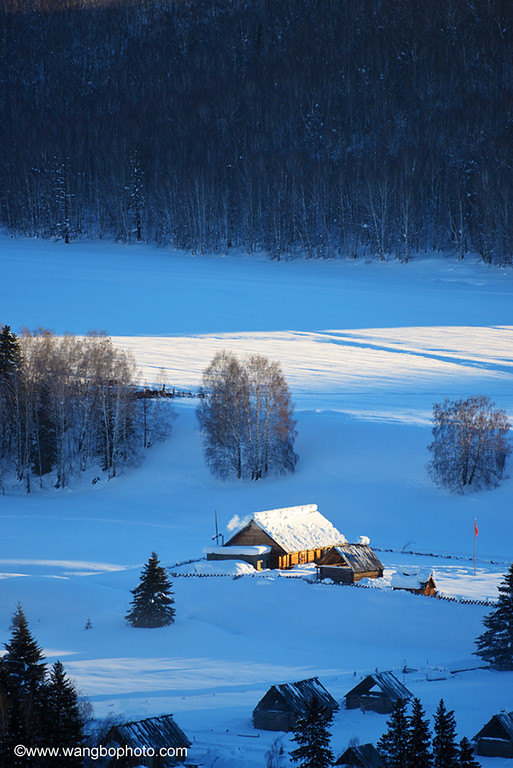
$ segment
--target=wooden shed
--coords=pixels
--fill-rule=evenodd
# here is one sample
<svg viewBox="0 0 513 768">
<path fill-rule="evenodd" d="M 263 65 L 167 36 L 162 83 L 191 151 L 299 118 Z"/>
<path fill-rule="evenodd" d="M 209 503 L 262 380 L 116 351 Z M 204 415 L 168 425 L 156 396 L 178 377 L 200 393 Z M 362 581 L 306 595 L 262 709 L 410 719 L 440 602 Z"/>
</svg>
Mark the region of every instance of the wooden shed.
<svg viewBox="0 0 513 768">
<path fill-rule="evenodd" d="M 392 574 L 390 585 L 393 589 L 402 589 L 415 594 L 422 594 L 432 596 L 437 594 L 438 588 L 436 583 L 434 571 L 431 569 L 422 568 L 417 566 L 402 566 Z"/>
<path fill-rule="evenodd" d="M 494 757 L 513 758 L 513 712 L 502 712 L 493 716 L 479 732 L 474 736 L 473 740 L 476 744 L 476 753 L 481 756 Z"/>
<path fill-rule="evenodd" d="M 317 677 L 292 683 L 278 684 L 271 687 L 253 710 L 253 723 L 255 728 L 266 730 L 281 731 L 291 731 L 297 719 L 305 714 L 312 699 L 316 699 L 322 707 L 331 713 L 338 709 L 338 705 L 336 701 L 320 682 Z"/>
<path fill-rule="evenodd" d="M 284 508 L 257 512 L 238 529 L 224 545 L 225 547 L 258 546 L 270 547 L 269 564 L 270 569 L 287 569 L 299 564 L 318 562 L 333 545 L 347 543 L 345 538 L 318 510 L 317 505 L 312 504 L 301 506 Z"/>
<path fill-rule="evenodd" d="M 389 671 L 377 672 L 369 675 L 345 695 L 346 709 L 354 709 L 371 710 L 383 714 L 391 713 L 397 700 L 407 701 L 412 697 L 412 693 Z"/>
<path fill-rule="evenodd" d="M 204 550 L 208 561 L 233 560 L 237 560 L 246 562 L 253 566 L 256 570 L 268 569 L 270 565 L 271 547 L 262 545 L 246 546 L 226 546 L 217 547 L 205 547 Z"/>
<path fill-rule="evenodd" d="M 127 748 L 128 756 L 121 758 L 114 757 L 109 764 L 113 768 L 132 768 L 136 766 L 144 766 L 148 768 L 167 768 L 184 762 L 187 758 L 187 750 L 192 744 L 174 720 L 171 714 L 161 716 L 149 718 L 120 725 L 113 726 L 108 733 L 105 742 L 106 746 Z M 155 750 L 156 754 L 152 757 L 141 754 L 143 748 Z M 160 749 L 164 749 L 169 753 L 164 757 L 159 754 Z"/>
<path fill-rule="evenodd" d="M 382 757 L 376 748 L 373 744 L 368 743 L 363 745 L 356 745 L 348 747 L 344 753 L 337 760 L 334 765 L 338 766 L 340 765 L 351 766 L 355 768 L 383 768 L 384 764 Z"/>
<path fill-rule="evenodd" d="M 327 579 L 340 583 L 354 583 L 364 578 L 377 578 L 383 576 L 383 565 L 368 544 L 347 544 L 333 546 L 328 551 L 319 561 L 318 578 Z"/>
</svg>

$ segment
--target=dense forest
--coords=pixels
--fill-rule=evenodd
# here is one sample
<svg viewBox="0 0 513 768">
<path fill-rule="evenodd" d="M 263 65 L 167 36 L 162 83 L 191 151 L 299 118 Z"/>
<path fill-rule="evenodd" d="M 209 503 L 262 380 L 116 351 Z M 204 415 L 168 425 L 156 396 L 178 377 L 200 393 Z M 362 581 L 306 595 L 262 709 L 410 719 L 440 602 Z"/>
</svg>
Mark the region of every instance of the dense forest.
<svg viewBox="0 0 513 768">
<path fill-rule="evenodd" d="M 13 232 L 50 238 L 112 237 L 125 241 L 137 239 L 197 250 L 265 249 L 274 257 L 301 252 L 310 257 L 373 254 L 407 260 L 419 250 L 449 251 L 460 258 L 474 250 L 488 263 L 511 264 L 513 249 L 513 4 L 507 0 L 198 0 L 156 0 L 70 3 L 65 0 L 3 0 L 0 41 L 0 223 Z"/>
</svg>

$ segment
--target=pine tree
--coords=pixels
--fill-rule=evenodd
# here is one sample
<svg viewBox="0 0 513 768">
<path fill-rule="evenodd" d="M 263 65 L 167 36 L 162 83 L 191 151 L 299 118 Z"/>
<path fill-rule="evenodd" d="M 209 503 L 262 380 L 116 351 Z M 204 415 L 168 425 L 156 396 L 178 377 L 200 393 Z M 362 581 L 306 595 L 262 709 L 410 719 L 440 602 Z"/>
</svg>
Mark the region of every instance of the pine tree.
<svg viewBox="0 0 513 768">
<path fill-rule="evenodd" d="M 42 732 L 41 728 L 44 686 L 46 671 L 43 654 L 30 632 L 22 607 L 19 604 L 11 622 L 11 641 L 5 645 L 6 653 L 2 660 L 1 684 L 2 688 L 0 698 L 3 702 L 2 733 L 3 748 L 7 757 L 6 765 L 10 768 L 23 768 L 29 764 L 29 758 L 14 756 L 12 750 L 15 744 L 36 745 L 42 741 Z"/>
<path fill-rule="evenodd" d="M 499 596 L 496 608 L 484 618 L 483 623 L 486 629 L 476 640 L 477 651 L 474 653 L 489 663 L 491 667 L 500 670 L 513 670 L 513 665 L 513 562 L 498 588 Z"/>
<path fill-rule="evenodd" d="M 480 768 L 480 763 L 473 758 L 473 749 L 471 744 L 465 736 L 460 742 L 459 755 L 459 768 Z"/>
<path fill-rule="evenodd" d="M 49 678 L 45 688 L 45 704 L 42 722 L 42 726 L 45 742 L 55 747 L 78 747 L 84 741 L 83 725 L 80 713 L 77 693 L 73 684 L 67 676 L 61 663 L 57 661 L 52 667 Z M 60 756 L 59 758 L 47 759 L 47 768 L 75 768 L 83 764 L 79 757 L 73 756 L 68 758 Z"/>
<path fill-rule="evenodd" d="M 18 371 L 22 363 L 22 356 L 20 344 L 16 335 L 11 331 L 10 326 L 4 326 L 0 331 L 0 382 L 7 379 Z"/>
<path fill-rule="evenodd" d="M 331 736 L 329 728 L 333 716 L 324 708 L 316 698 L 312 697 L 308 705 L 306 714 L 302 717 L 298 718 L 294 726 L 292 739 L 298 746 L 291 754 L 291 760 L 299 764 L 299 768 L 329 768 L 333 764 L 334 756 L 330 748 L 330 740 Z"/>
<path fill-rule="evenodd" d="M 407 751 L 408 768 L 431 768 L 432 764 L 432 755 L 430 749 L 431 737 L 428 720 L 426 718 L 419 699 L 414 697 L 412 705 L 412 713 L 409 719 L 409 729 Z"/>
<path fill-rule="evenodd" d="M 441 699 L 434 718 L 434 731 L 435 735 L 433 741 L 434 768 L 457 768 L 458 764 L 458 750 L 455 739 L 456 735 L 456 727 L 453 710 L 447 710 L 442 699 Z"/>
<path fill-rule="evenodd" d="M 9 697 L 8 693 L 9 685 L 9 680 L 6 663 L 0 656 L 0 768 L 4 768 L 9 765 L 9 761 L 12 755 L 12 744 L 8 730 L 9 720 Z"/>
<path fill-rule="evenodd" d="M 133 627 L 145 627 L 149 628 L 166 626 L 174 621 L 175 611 L 173 606 L 174 602 L 171 583 L 168 579 L 164 568 L 160 566 L 157 555 L 154 551 L 142 571 L 140 584 L 132 591 L 133 597 L 131 609 L 125 618 Z"/>
<path fill-rule="evenodd" d="M 402 700 L 398 700 L 395 705 L 392 713 L 387 723 L 388 730 L 383 735 L 377 744 L 377 748 L 386 764 L 387 768 L 407 768 L 408 762 L 408 748 L 409 736 L 408 719 L 406 713 L 406 702 Z"/>
<path fill-rule="evenodd" d="M 46 674 L 46 668 L 42 651 L 31 634 L 21 605 L 18 605 L 11 622 L 11 629 L 12 635 L 9 643 L 5 644 L 6 653 L 3 658 L 6 664 L 10 679 L 22 690 L 34 690 L 43 684 Z"/>
</svg>

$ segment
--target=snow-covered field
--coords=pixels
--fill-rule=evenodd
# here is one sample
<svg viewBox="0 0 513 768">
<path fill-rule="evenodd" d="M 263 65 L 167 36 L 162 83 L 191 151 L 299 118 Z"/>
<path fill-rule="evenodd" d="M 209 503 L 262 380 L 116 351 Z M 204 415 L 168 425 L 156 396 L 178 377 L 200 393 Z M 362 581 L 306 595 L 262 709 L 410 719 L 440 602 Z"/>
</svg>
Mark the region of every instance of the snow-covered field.
<svg viewBox="0 0 513 768">
<path fill-rule="evenodd" d="M 408 563 L 434 567 L 443 594 L 493 600 L 502 574 L 513 557 L 512 479 L 499 489 L 463 498 L 435 488 L 425 472 L 432 402 L 483 391 L 513 415 L 513 274 L 479 264 L 427 259 L 412 263 L 270 262 L 258 256 L 196 257 L 141 247 L 79 243 L 69 245 L 0 239 L 0 320 L 18 331 L 25 326 L 84 333 L 91 328 L 105 328 L 119 344 L 133 350 L 146 381 L 156 380 L 163 367 L 168 385 L 198 387 L 203 367 L 217 349 L 262 353 L 282 361 L 297 406 L 299 463 L 296 475 L 247 485 L 213 480 L 203 465 L 192 400 L 174 402 L 178 416 L 169 442 L 152 447 L 143 464 L 110 482 L 0 497 L 0 641 L 7 639 L 9 620 L 18 600 L 25 607 L 32 629 L 51 659 L 61 658 L 100 716 L 115 712 L 134 718 L 169 712 L 195 741 L 194 750 L 208 768 L 265 767 L 264 753 L 277 734 L 253 731 L 250 712 L 269 685 L 316 674 L 338 699 L 368 670 L 414 668 L 403 680 L 432 714 L 441 696 L 455 709 L 460 733 L 471 737 L 496 710 L 513 710 L 513 674 L 478 670 L 452 673 L 480 665 L 471 653 L 486 607 L 449 603 L 385 589 L 352 589 L 281 578 L 175 578 L 177 624 L 163 630 L 134 630 L 122 621 L 142 564 L 154 548 L 165 564 L 200 557 L 214 532 L 214 509 L 223 525 L 233 516 L 276 507 L 314 503 L 351 542 L 364 533 L 378 549 L 388 572 Z M 334 723 L 334 748 L 338 754 L 355 735 L 363 742 L 376 739 L 384 729 L 384 717 L 341 709 Z M 474 516 L 479 524 L 477 575 L 470 560 L 408 555 L 407 550 L 472 558 Z M 507 762 L 496 759 L 482 762 L 498 768 Z M 83 629 L 89 616 L 93 629 Z"/>
</svg>

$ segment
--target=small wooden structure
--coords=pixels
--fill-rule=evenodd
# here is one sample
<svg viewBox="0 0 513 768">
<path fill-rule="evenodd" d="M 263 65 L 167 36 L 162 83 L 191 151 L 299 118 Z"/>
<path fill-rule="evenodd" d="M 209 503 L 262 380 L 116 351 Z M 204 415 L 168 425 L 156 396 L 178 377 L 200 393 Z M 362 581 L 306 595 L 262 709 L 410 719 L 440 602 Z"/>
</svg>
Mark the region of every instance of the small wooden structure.
<svg viewBox="0 0 513 768">
<path fill-rule="evenodd" d="M 391 713 L 397 701 L 407 701 L 412 697 L 412 693 L 389 671 L 370 674 L 345 695 L 346 709 L 353 709 L 359 708 L 365 711 L 370 710 L 383 714 Z"/>
<path fill-rule="evenodd" d="M 347 748 L 345 752 L 338 758 L 334 765 L 339 766 L 339 765 L 350 766 L 356 768 L 383 768 L 383 760 L 379 752 L 373 744 L 369 744 L 351 746 Z"/>
<path fill-rule="evenodd" d="M 281 731 L 291 731 L 298 717 L 304 716 L 313 697 L 323 708 L 332 713 L 338 708 L 337 702 L 320 682 L 317 677 L 292 683 L 278 684 L 271 687 L 253 710 L 253 723 L 255 728 L 266 730 Z"/>
<path fill-rule="evenodd" d="M 204 552 L 207 556 L 207 561 L 232 560 L 237 560 L 246 562 L 253 566 L 256 570 L 268 569 L 270 565 L 271 547 L 262 545 L 246 546 L 227 546 L 217 547 L 205 547 Z"/>
<path fill-rule="evenodd" d="M 476 744 L 476 753 L 481 756 L 494 757 L 513 758 L 513 712 L 502 712 L 493 716 L 479 732 L 474 736 L 473 740 Z"/>
<path fill-rule="evenodd" d="M 402 589 L 415 594 L 422 594 L 432 596 L 436 595 L 438 590 L 434 572 L 430 569 L 421 568 L 417 566 L 404 566 L 392 574 L 390 585 L 393 589 Z"/>
<path fill-rule="evenodd" d="M 318 562 L 333 545 L 346 543 L 346 539 L 318 510 L 317 505 L 312 504 L 264 511 L 256 513 L 239 528 L 224 545 L 225 547 L 258 546 L 270 547 L 269 564 L 270 569 L 287 569 L 299 564 Z"/>
<path fill-rule="evenodd" d="M 109 764 L 113 768 L 132 768 L 136 766 L 144 766 L 148 768 L 167 768 L 184 762 L 187 758 L 187 749 L 191 746 L 191 742 L 175 722 L 171 714 L 149 718 L 120 725 L 113 726 L 108 733 L 106 739 L 106 746 L 127 748 L 127 756 L 120 758 L 114 757 Z M 155 755 L 151 757 L 139 754 L 142 748 L 155 750 Z M 169 752 L 166 757 L 161 756 L 158 751 L 165 749 Z M 134 754 L 129 754 L 131 750 Z"/>
<path fill-rule="evenodd" d="M 332 546 L 319 562 L 318 579 L 329 579 L 338 583 L 354 583 L 364 578 L 378 578 L 383 576 L 383 565 L 368 544 L 347 544 Z"/>
</svg>

